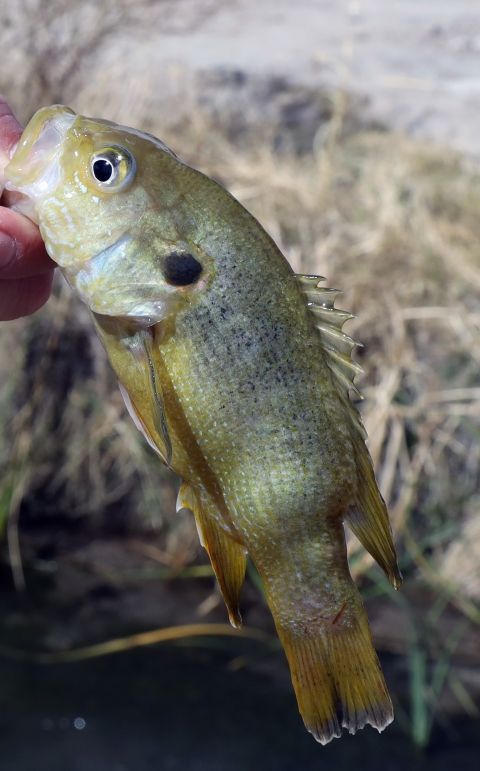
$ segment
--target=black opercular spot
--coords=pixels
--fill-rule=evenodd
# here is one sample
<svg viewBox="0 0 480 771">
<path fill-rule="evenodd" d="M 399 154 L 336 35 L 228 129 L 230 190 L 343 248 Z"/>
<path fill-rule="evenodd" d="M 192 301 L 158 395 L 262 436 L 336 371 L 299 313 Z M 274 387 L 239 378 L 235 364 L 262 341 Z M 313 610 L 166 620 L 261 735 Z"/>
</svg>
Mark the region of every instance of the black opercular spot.
<svg viewBox="0 0 480 771">
<path fill-rule="evenodd" d="M 174 286 L 187 286 L 196 282 L 202 272 L 202 265 L 190 254 L 180 254 L 174 251 L 166 259 L 164 265 L 164 274 L 167 281 Z"/>
<path fill-rule="evenodd" d="M 113 167 L 111 162 L 105 159 L 100 159 L 95 161 L 93 165 L 93 172 L 96 179 L 101 182 L 108 182 L 112 176 L 113 172 Z"/>
</svg>

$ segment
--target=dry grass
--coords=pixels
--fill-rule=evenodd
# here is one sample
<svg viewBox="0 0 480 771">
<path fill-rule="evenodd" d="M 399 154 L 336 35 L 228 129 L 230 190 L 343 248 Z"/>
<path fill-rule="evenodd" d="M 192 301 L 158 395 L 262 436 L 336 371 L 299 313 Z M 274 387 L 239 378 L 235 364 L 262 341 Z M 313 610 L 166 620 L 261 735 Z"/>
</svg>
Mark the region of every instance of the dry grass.
<svg viewBox="0 0 480 771">
<path fill-rule="evenodd" d="M 298 271 L 327 275 L 329 284 L 344 288 L 343 306 L 359 315 L 348 331 L 365 344 L 357 353 L 366 373 L 358 381 L 366 399 L 361 408 L 382 491 L 389 505 L 395 529 L 400 532 L 410 516 L 415 539 L 433 538 L 432 554 L 441 566 L 443 549 L 467 517 L 467 503 L 478 485 L 480 419 L 479 274 L 480 251 L 477 213 L 480 200 L 480 176 L 477 168 L 455 154 L 387 133 L 363 133 L 331 143 L 325 131 L 315 153 L 300 156 L 275 153 L 265 136 L 252 146 L 234 145 L 200 112 L 173 132 L 157 130 L 181 157 L 224 183 L 260 220 Z M 18 332 L 17 363 L 11 374 L 13 400 L 4 387 L 2 416 L 14 422 L 7 431 L 16 435 L 15 449 L 7 465 L 24 468 L 27 457 L 28 479 L 19 470 L 25 507 L 79 515 L 102 516 L 112 520 L 137 509 L 149 525 L 170 522 L 174 491 L 171 477 L 163 475 L 166 492 L 162 498 L 162 473 L 127 420 L 100 347 L 82 310 L 64 288 L 39 317 L 18 323 Z M 353 566 L 358 575 L 370 564 L 365 556 Z M 461 558 L 454 579 L 462 585 Z M 21 374 L 22 351 L 27 366 Z"/>
<path fill-rule="evenodd" d="M 159 135 L 180 157 L 223 183 L 253 212 L 282 249 L 296 271 L 322 274 L 345 292 L 341 305 L 359 316 L 347 331 L 365 344 L 356 354 L 366 373 L 357 381 L 366 398 L 361 407 L 380 484 L 390 510 L 406 576 L 420 576 L 437 590 L 440 604 L 429 614 L 430 629 L 450 598 L 471 621 L 479 623 L 480 574 L 477 556 L 480 551 L 478 488 L 480 449 L 480 168 L 455 153 L 389 133 L 352 131 L 351 107 L 344 95 L 301 95 L 313 101 L 319 123 L 313 144 L 301 125 L 286 129 L 280 118 L 299 95 L 285 88 L 235 91 L 217 100 L 209 93 L 210 108 L 199 108 L 206 95 L 192 90 L 193 79 L 175 67 L 160 77 L 154 65 L 159 33 L 167 27 L 182 30 L 213 8 L 216 2 L 191 3 L 187 0 L 127 0 L 107 5 L 74 0 L 5 0 L 0 10 L 0 45 L 10 55 L 3 61 L 0 85 L 24 121 L 39 107 L 52 102 L 68 103 L 85 114 L 128 122 Z M 24 581 L 17 535 L 18 515 L 25 522 L 55 518 L 84 518 L 94 534 L 101 529 L 154 532 L 155 544 L 171 565 L 188 564 L 199 550 L 192 521 L 174 515 L 175 477 L 163 469 L 128 419 L 104 354 L 84 310 L 60 281 L 49 305 L 31 319 L 4 325 L 0 353 L 7 364 L 0 376 L 0 517 L 7 525 L 9 545 L 17 586 Z M 457 632 L 444 650 L 429 687 L 422 631 L 412 625 L 412 734 L 418 745 L 427 742 L 434 702 L 443 687 Z M 372 576 L 369 558 L 352 538 L 350 548 L 354 574 Z M 471 715 L 468 698 L 452 680 L 452 688 Z M 310 146 L 312 151 L 299 154 L 287 149 Z"/>
</svg>

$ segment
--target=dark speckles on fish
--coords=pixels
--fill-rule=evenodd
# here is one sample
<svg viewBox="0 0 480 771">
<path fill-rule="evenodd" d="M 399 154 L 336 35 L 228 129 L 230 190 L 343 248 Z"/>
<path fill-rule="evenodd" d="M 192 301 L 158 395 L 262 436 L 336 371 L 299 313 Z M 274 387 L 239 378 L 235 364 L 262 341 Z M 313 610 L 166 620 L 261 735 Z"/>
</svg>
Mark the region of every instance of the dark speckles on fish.
<svg viewBox="0 0 480 771">
<path fill-rule="evenodd" d="M 132 416 L 160 457 L 183 478 L 178 505 L 193 510 L 201 540 L 209 554 L 234 627 L 240 625 L 239 603 L 248 551 L 264 581 L 268 602 L 288 658 L 301 713 L 307 727 L 322 744 L 339 735 L 343 726 L 353 733 L 368 722 L 381 730 L 393 719 L 392 706 L 371 639 L 365 612 L 348 570 L 343 522 L 347 523 L 397 587 L 401 584 L 386 509 L 377 487 L 360 418 L 349 396 L 358 367 L 349 357 L 355 342 L 343 332 L 343 323 L 352 316 L 333 307 L 337 291 L 321 287 L 317 276 L 297 276 L 258 222 L 218 184 L 182 163 L 158 139 L 111 123 L 84 118 L 61 106 L 40 111 L 29 124 L 7 171 L 9 187 L 26 195 L 21 209 L 38 221 L 49 252 L 89 308 Z"/>
</svg>

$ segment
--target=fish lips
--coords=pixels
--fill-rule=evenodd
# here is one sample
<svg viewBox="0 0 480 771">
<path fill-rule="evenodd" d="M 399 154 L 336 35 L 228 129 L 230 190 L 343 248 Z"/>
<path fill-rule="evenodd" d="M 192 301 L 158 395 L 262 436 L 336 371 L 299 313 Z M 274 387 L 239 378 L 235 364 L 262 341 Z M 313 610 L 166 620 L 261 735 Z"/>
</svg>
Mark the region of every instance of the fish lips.
<svg viewBox="0 0 480 771">
<path fill-rule="evenodd" d="M 4 185 L 6 202 L 9 207 L 28 217 L 38 224 L 36 205 L 42 198 L 53 190 L 58 182 L 59 170 L 59 159 L 65 137 L 78 116 L 69 108 L 60 105 L 42 109 L 35 114 L 21 138 L 5 171 Z"/>
</svg>

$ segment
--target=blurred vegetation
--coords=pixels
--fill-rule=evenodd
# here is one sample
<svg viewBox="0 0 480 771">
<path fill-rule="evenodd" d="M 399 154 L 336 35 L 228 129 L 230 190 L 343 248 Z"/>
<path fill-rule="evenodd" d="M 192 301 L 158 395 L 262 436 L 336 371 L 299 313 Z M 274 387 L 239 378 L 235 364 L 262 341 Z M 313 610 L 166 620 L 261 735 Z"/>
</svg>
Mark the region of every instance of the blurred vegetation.
<svg viewBox="0 0 480 771">
<path fill-rule="evenodd" d="M 480 441 L 480 167 L 455 152 L 377 129 L 363 130 L 347 95 L 301 94 L 314 105 L 315 127 L 310 133 L 283 108 L 298 99 L 298 90 L 283 85 L 270 89 L 269 118 L 237 131 L 231 103 L 201 105 L 183 85 L 162 100 L 152 88 L 154 72 L 142 82 L 137 69 L 124 90 L 121 30 L 141 35 L 156 25 L 180 22 L 174 2 L 115 3 L 107 13 L 94 3 L 24 1 L 2 4 L 2 41 L 16 52 L 5 68 L 0 85 L 26 121 L 38 106 L 62 101 L 85 113 L 126 121 L 159 135 L 182 159 L 223 183 L 261 222 L 298 272 L 325 274 L 329 284 L 345 290 L 340 305 L 359 316 L 346 331 L 364 344 L 355 354 L 366 372 L 356 380 L 366 399 L 360 406 L 379 483 L 390 510 L 407 590 L 395 595 L 354 538 L 348 540 L 352 569 L 367 601 L 386 595 L 403 616 L 403 632 L 390 629 L 374 635 L 377 645 L 409 657 L 409 704 L 397 707 L 397 715 L 417 747 L 427 746 L 435 720 L 446 720 L 438 706 L 448 688 L 467 715 L 479 715 L 471 694 L 453 666 L 461 641 L 480 625 L 480 500 L 476 495 L 479 483 Z M 94 334 L 86 311 L 59 279 L 51 302 L 32 318 L 5 325 L 0 340 L 2 361 L 9 363 L 0 373 L 0 515 L 17 588 L 24 587 L 20 530 L 51 519 L 83 523 L 94 538 L 101 532 L 141 538 L 162 567 L 157 572 L 201 567 L 195 527 L 188 517 L 173 513 L 178 480 L 158 462 L 128 418 L 102 348 Z M 418 613 L 416 592 L 428 591 L 428 611 Z M 105 64 L 89 78 L 93 61 Z M 249 580 L 259 584 L 252 566 Z M 439 622 L 449 612 L 447 627 Z M 115 60 L 106 54 L 118 50 Z"/>
</svg>

